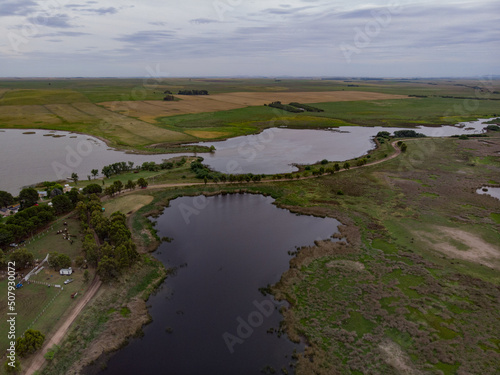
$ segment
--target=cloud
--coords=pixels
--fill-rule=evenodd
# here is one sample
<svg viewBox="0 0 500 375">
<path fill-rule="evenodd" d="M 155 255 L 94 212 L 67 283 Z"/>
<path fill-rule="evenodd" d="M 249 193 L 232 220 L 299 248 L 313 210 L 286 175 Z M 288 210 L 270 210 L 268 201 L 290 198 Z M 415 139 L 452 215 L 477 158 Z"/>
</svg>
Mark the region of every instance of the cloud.
<svg viewBox="0 0 500 375">
<path fill-rule="evenodd" d="M 160 46 L 166 40 L 170 40 L 175 36 L 175 32 L 167 31 L 152 31 L 149 30 L 145 31 L 141 31 L 126 35 L 115 38 L 115 40 L 124 42 L 132 44 L 136 44 L 139 46 L 143 44 L 156 44 Z"/>
<path fill-rule="evenodd" d="M 33 36 L 35 38 L 58 37 L 77 37 L 91 35 L 90 33 L 82 32 L 61 31 L 60 31 L 58 32 L 52 33 L 38 34 Z"/>
<path fill-rule="evenodd" d="M 196 18 L 198 19 L 193 19 L 189 21 L 190 23 L 195 24 L 206 24 L 215 23 L 219 23 L 219 21 L 211 19 L 203 18 Z"/>
<path fill-rule="evenodd" d="M 109 8 L 90 9 L 85 9 L 84 11 L 101 15 L 110 14 L 114 14 L 118 13 L 118 9 L 114 7 L 107 7 Z"/>
<path fill-rule="evenodd" d="M 43 15 L 36 17 L 32 17 L 28 18 L 28 21 L 35 25 L 51 27 L 56 28 L 73 28 L 78 26 L 71 25 L 69 22 L 72 19 L 66 14 L 59 14 L 52 16 L 47 16 Z"/>
<path fill-rule="evenodd" d="M 11 16 L 25 16 L 33 12 L 37 7 L 37 2 L 30 0 L 19 0 L 15 1 L 11 1 L 0 3 L 0 17 Z"/>
</svg>

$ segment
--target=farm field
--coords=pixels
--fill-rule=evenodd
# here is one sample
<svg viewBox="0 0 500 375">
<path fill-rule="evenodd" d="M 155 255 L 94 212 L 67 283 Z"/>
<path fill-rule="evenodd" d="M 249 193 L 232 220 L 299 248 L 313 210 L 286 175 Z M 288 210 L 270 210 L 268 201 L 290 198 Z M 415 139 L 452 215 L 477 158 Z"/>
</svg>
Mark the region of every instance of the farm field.
<svg viewBox="0 0 500 375">
<path fill-rule="evenodd" d="M 0 128 L 43 129 L 63 130 L 90 134 L 107 140 L 110 146 L 142 152 L 153 152 L 149 146 L 161 144 L 164 149 L 182 143 L 226 138 L 256 133 L 273 126 L 285 126 L 301 128 L 316 128 L 349 125 L 380 125 L 397 126 L 453 124 L 461 121 L 472 120 L 479 116 L 490 117 L 497 113 L 500 96 L 500 80 L 442 80 L 284 79 L 175 79 L 74 79 L 6 80 L 0 81 Z M 322 113 L 289 113 L 262 106 L 276 100 L 286 103 L 293 101 L 314 104 L 326 111 Z M 163 102 L 165 89 L 174 93 L 186 89 L 201 89 L 209 91 L 209 96 L 176 96 L 182 100 Z"/>
<path fill-rule="evenodd" d="M 19 333 L 31 328 L 41 331 L 46 334 L 50 334 L 54 328 L 74 302 L 70 297 L 72 293 L 76 292 L 82 295 L 89 284 L 84 281 L 83 270 L 75 268 L 75 272 L 70 276 L 63 276 L 45 263 L 43 268 L 38 274 L 31 277 L 29 283 L 24 282 L 22 288 L 16 290 L 17 329 Z M 31 239 L 25 245 L 26 249 L 34 254 L 35 259 L 42 260 L 50 252 L 56 252 L 66 254 L 73 260 L 78 256 L 83 254 L 80 238 L 80 228 L 78 220 L 71 218 L 61 218 L 45 231 Z M 7 348 L 7 343 L 6 325 L 2 325 L 0 329 L 0 349 L 4 352 Z M 61 234 L 57 235 L 57 231 L 68 227 L 68 232 L 74 236 L 73 244 L 63 239 Z M 0 313 L 6 316 L 7 310 L 7 303 L 3 299 L 0 303 Z M 0 284 L 6 290 L 7 280 L 3 279 Z M 74 279 L 72 283 L 64 285 L 64 281 L 69 278 Z M 89 279 L 93 279 L 94 271 L 89 269 Z M 63 289 L 54 287 L 54 285 L 61 285 Z M 66 221 L 68 226 L 62 225 Z"/>
<path fill-rule="evenodd" d="M 253 106 L 261 106 L 276 101 L 287 103 L 293 102 L 310 103 L 376 100 L 393 99 L 404 99 L 408 96 L 376 93 L 372 92 L 348 91 L 314 92 L 278 92 L 241 92 L 218 94 L 203 96 L 193 96 L 177 95 L 176 97 L 179 101 L 162 102 L 154 101 L 145 101 L 133 102 L 127 101 L 98 103 L 108 109 L 121 113 L 126 113 L 131 116 L 145 121 L 154 123 L 156 118 L 160 117 L 187 114 L 222 111 Z"/>
</svg>

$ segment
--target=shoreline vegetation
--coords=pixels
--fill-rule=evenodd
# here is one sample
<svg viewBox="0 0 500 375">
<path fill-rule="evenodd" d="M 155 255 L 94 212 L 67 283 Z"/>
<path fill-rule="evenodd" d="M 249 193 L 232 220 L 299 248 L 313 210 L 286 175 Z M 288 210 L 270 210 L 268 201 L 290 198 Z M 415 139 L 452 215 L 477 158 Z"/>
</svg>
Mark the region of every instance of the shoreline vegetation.
<svg viewBox="0 0 500 375">
<path fill-rule="evenodd" d="M 126 212 L 127 225 L 140 254 L 138 262 L 118 278 L 101 287 L 97 295 L 77 319 L 59 348 L 40 374 L 57 374 L 78 373 L 92 362 L 104 367 L 108 356 L 140 332 L 148 320 L 146 302 L 149 296 L 174 269 L 167 269 L 151 255 L 161 242 L 147 217 L 160 215 L 171 200 L 184 196 L 248 193 L 272 196 L 278 206 L 300 214 L 332 217 L 342 222 L 338 242 L 319 242 L 313 247 L 300 249 L 290 263 L 290 268 L 270 290 L 275 298 L 289 301 L 291 307 L 283 312 L 286 331 L 292 340 L 307 339 L 306 351 L 298 355 L 297 374 L 361 374 L 369 368 L 376 373 L 412 373 L 453 374 L 461 372 L 492 374 L 500 364 L 500 343 L 494 333 L 500 281 L 497 274 L 500 268 L 499 225 L 492 217 L 500 206 L 493 198 L 474 193 L 479 186 L 498 186 L 500 139 L 497 132 L 490 129 L 487 145 L 482 138 L 429 138 L 407 139 L 398 145 L 396 140 L 378 139 L 376 148 L 366 156 L 344 163 L 321 161 L 312 166 L 300 166 L 298 172 L 248 180 L 200 182 L 190 165 L 195 159 L 164 173 L 142 171 L 149 188 L 116 193 L 103 200 L 105 210 Z M 132 176 L 124 174 L 105 179 L 108 186 Z M 374 89 L 399 94 L 401 89 L 389 87 L 385 82 Z M 477 118 L 494 113 L 489 107 L 483 112 L 467 116 Z M 126 200 L 127 196 L 144 197 L 139 204 Z M 220 136 L 221 131 L 210 122 L 210 131 Z M 78 181 L 77 187 L 92 185 L 93 181 Z"/>
</svg>

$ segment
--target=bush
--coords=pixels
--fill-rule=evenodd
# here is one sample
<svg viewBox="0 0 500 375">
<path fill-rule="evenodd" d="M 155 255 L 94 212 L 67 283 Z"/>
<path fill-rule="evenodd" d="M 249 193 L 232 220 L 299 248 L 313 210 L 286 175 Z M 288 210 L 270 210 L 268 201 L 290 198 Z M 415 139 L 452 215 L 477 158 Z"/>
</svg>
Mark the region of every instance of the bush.
<svg viewBox="0 0 500 375">
<path fill-rule="evenodd" d="M 23 357 L 27 355 L 35 352 L 42 347 L 45 337 L 40 331 L 30 329 L 25 332 L 23 337 L 19 337 L 16 341 L 16 346 L 15 344 L 17 354 Z"/>
<path fill-rule="evenodd" d="M 416 131 L 412 130 L 400 130 L 394 132 L 394 136 L 397 138 L 421 138 L 426 137 L 425 135 L 421 133 L 417 133 Z"/>
</svg>

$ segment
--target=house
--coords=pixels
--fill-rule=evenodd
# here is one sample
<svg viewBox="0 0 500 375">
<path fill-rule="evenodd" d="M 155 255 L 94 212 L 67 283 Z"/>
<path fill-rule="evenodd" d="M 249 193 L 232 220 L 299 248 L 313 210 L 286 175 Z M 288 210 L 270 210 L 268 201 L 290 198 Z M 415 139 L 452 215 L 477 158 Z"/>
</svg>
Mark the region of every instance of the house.
<svg viewBox="0 0 500 375">
<path fill-rule="evenodd" d="M 0 211 L 0 215 L 4 216 L 8 216 L 10 214 L 10 210 L 9 210 L 6 208 L 1 208 Z"/>
<path fill-rule="evenodd" d="M 71 188 L 69 184 L 65 184 L 63 190 L 64 193 L 66 193 L 72 190 L 71 189 Z"/>
<path fill-rule="evenodd" d="M 71 275 L 73 272 L 72 268 L 70 267 L 67 269 L 61 269 L 60 271 L 60 275 Z"/>
<path fill-rule="evenodd" d="M 45 191 L 37 191 L 39 198 L 43 200 L 43 198 L 47 198 L 48 197 L 48 193 Z"/>
<path fill-rule="evenodd" d="M 9 214 L 15 214 L 19 211 L 20 205 L 18 204 L 14 206 L 9 206 L 7 209 L 10 211 Z"/>
</svg>

